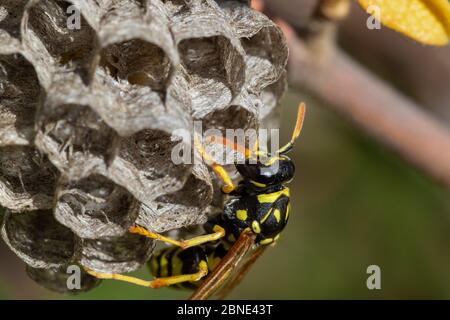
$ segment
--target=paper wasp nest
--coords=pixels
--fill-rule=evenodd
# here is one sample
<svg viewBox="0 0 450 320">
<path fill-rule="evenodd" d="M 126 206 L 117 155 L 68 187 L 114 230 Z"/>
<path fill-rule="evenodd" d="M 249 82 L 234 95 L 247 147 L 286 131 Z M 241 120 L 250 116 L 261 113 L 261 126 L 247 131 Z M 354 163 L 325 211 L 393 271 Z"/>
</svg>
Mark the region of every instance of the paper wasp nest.
<svg viewBox="0 0 450 320">
<path fill-rule="evenodd" d="M 37 282 L 60 293 L 66 291 L 67 267 L 73 265 L 84 266 L 98 271 L 122 273 L 135 270 L 148 260 L 154 247 L 152 240 L 126 233 L 127 229 L 136 222 L 158 233 L 204 222 L 212 208 L 213 185 L 208 168 L 201 164 L 176 165 L 171 160 L 172 147 L 183 142 L 182 138 L 171 133 L 176 129 L 192 130 L 194 120 L 203 120 L 203 128 L 254 128 L 267 120 L 285 90 L 285 71 L 287 48 L 281 31 L 267 17 L 249 8 L 247 1 L 181 0 L 0 0 L 0 205 L 6 209 L 0 215 L 2 239 L 27 265 L 27 273 Z M 98 281 L 83 273 L 82 290 L 88 290 L 97 285 Z"/>
</svg>

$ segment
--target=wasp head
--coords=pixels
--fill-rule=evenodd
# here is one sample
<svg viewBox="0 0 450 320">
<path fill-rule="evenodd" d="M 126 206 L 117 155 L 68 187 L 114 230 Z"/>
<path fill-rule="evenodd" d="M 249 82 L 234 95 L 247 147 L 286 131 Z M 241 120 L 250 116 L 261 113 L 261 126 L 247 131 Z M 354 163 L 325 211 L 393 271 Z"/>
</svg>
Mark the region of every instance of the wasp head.
<svg viewBox="0 0 450 320">
<path fill-rule="evenodd" d="M 258 188 L 268 188 L 277 185 L 281 185 L 288 182 L 293 178 L 295 171 L 295 166 L 292 160 L 286 156 L 271 156 L 270 155 L 263 157 L 259 157 L 256 159 L 247 159 L 245 163 L 241 164 L 236 164 L 236 168 L 245 181 Z"/>
</svg>

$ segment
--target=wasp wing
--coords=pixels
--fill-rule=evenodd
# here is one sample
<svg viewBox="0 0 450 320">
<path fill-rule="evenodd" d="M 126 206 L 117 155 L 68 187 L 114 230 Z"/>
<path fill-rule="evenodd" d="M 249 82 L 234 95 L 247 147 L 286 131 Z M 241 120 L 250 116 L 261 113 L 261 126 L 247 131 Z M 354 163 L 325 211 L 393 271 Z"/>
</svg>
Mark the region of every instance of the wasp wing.
<svg viewBox="0 0 450 320">
<path fill-rule="evenodd" d="M 256 236 L 253 232 L 247 230 L 242 232 L 238 239 L 216 267 L 206 278 L 199 287 L 192 295 L 189 299 L 192 300 L 206 300 L 214 294 L 225 282 L 228 279 L 232 272 L 239 264 L 244 257 L 254 245 Z"/>
<path fill-rule="evenodd" d="M 220 290 L 218 294 L 218 299 L 225 299 L 240 283 L 249 271 L 254 264 L 263 253 L 268 246 L 259 246 L 246 261 L 235 274 L 228 282 L 227 284 L 223 286 Z"/>
</svg>

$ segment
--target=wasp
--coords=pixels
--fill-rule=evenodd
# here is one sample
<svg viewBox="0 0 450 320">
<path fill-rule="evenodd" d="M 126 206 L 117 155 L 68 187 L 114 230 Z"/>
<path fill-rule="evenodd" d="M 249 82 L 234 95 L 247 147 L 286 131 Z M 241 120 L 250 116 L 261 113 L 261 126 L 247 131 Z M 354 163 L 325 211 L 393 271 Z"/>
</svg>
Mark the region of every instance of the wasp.
<svg viewBox="0 0 450 320">
<path fill-rule="evenodd" d="M 207 234 L 186 240 L 175 240 L 150 231 L 138 225 L 131 226 L 129 232 L 167 243 L 171 245 L 155 253 L 149 261 L 151 273 L 155 278 L 149 281 L 120 274 L 107 274 L 89 270 L 85 270 L 91 275 L 101 279 L 114 279 L 152 288 L 171 286 L 195 290 L 190 299 L 207 299 L 221 288 L 220 297 L 225 297 L 242 279 L 251 267 L 269 245 L 275 245 L 288 221 L 291 210 L 289 188 L 285 185 L 293 179 L 295 171 L 295 163 L 285 154 L 291 151 L 302 129 L 305 111 L 305 104 L 299 104 L 296 124 L 290 141 L 276 152 L 271 154 L 260 151 L 258 145 L 253 151 L 233 143 L 225 139 L 214 139 L 214 142 L 223 144 L 244 155 L 246 160 L 242 163 L 236 163 L 235 166 L 242 179 L 236 186 L 224 168 L 212 159 L 198 139 L 194 139 L 196 147 L 203 159 L 211 168 L 223 183 L 222 192 L 230 196 L 221 213 L 209 219 L 203 227 Z M 240 266 L 242 259 L 253 249 L 253 254 Z M 231 274 L 236 268 L 240 268 L 231 279 Z"/>
</svg>

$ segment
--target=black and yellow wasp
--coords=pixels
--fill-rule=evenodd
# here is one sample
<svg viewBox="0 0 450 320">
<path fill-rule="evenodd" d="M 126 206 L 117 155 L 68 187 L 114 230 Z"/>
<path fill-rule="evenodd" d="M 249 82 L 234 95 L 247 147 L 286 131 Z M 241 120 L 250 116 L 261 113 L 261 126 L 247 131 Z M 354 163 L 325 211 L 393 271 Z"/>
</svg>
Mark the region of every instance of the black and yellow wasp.
<svg viewBox="0 0 450 320">
<path fill-rule="evenodd" d="M 273 154 L 264 153 L 257 147 L 252 151 L 224 139 L 214 142 L 223 144 L 245 155 L 245 163 L 235 165 L 242 179 L 236 187 L 224 168 L 213 160 L 196 138 L 195 144 L 204 160 L 223 182 L 222 192 L 230 195 L 230 199 L 225 205 L 223 212 L 209 220 L 203 227 L 208 234 L 187 240 L 178 241 L 150 231 L 137 225 L 130 228 L 129 232 L 165 242 L 173 246 L 161 250 L 153 255 L 150 261 L 150 268 L 155 280 L 147 281 L 120 274 L 106 274 L 87 269 L 89 274 L 102 279 L 115 279 L 153 288 L 172 286 L 195 289 L 192 299 L 207 299 L 222 286 L 222 298 L 235 287 L 268 245 L 276 243 L 287 223 L 291 209 L 289 188 L 284 185 L 293 179 L 295 168 L 293 161 L 284 155 L 291 150 L 301 131 L 305 112 L 305 107 L 303 103 L 299 106 L 296 125 L 290 142 Z M 243 258 L 252 248 L 256 249 L 235 275 L 226 285 L 225 282 Z"/>
</svg>

